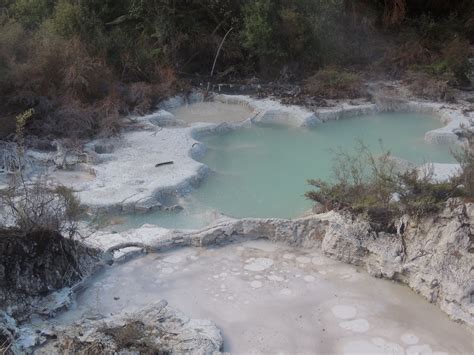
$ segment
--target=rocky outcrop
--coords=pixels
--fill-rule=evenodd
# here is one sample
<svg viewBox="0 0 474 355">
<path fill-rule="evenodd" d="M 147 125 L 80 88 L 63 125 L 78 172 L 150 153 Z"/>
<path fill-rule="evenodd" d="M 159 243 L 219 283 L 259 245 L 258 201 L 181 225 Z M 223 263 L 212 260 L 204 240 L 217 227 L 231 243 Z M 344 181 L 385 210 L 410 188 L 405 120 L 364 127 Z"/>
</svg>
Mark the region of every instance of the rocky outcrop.
<svg viewBox="0 0 474 355">
<path fill-rule="evenodd" d="M 377 233 L 373 232 L 368 224 L 362 221 L 356 222 L 349 221 L 341 217 L 333 221 L 329 226 L 322 244 L 322 250 L 327 254 L 339 260 L 364 267 L 374 276 L 397 280 L 406 284 L 412 289 L 423 296 L 430 302 L 436 304 L 452 318 L 474 328 L 474 205 L 451 200 L 442 213 L 418 221 L 406 216 L 399 221 L 399 234 Z"/>
<path fill-rule="evenodd" d="M 20 319 L 36 308 L 44 304 L 45 297 L 52 292 L 72 285 L 91 273 L 100 258 L 100 251 L 73 240 L 65 238 L 56 232 L 40 231 L 24 235 L 11 230 L 0 230 L 0 309 Z"/>
<path fill-rule="evenodd" d="M 98 353 L 138 354 L 143 353 L 166 354 L 218 354 L 223 344 L 223 339 L 220 331 L 212 321 L 191 319 L 180 312 L 169 307 L 166 301 L 160 301 L 135 313 L 129 314 L 125 313 L 94 321 L 84 320 L 73 326 L 55 329 L 50 335 L 54 335 L 55 339 L 48 342 L 43 346 L 35 351 L 35 354 Z"/>
</svg>

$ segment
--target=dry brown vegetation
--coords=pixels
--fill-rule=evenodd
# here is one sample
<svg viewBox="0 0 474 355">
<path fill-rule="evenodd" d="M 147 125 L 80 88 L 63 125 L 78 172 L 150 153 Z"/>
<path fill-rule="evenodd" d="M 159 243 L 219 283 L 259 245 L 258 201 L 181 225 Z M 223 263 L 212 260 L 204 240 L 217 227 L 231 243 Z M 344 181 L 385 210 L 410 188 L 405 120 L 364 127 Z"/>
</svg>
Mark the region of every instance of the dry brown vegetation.
<svg viewBox="0 0 474 355">
<path fill-rule="evenodd" d="M 304 82 L 303 93 L 313 96 L 330 99 L 349 98 L 357 98 L 365 96 L 366 93 L 363 81 L 360 76 L 356 73 L 349 72 L 343 69 L 333 68 L 318 71 Z"/>
<path fill-rule="evenodd" d="M 12 130 L 11 119 L 28 108 L 35 108 L 35 115 L 26 128 L 28 134 L 47 139 L 52 137 L 81 139 L 93 136 L 116 134 L 120 129 L 118 117 L 133 112 L 140 114 L 148 112 L 156 102 L 182 88 L 183 78 L 193 77 L 200 82 L 210 80 L 209 75 L 217 48 L 232 27 L 218 59 L 213 80 L 232 80 L 254 76 L 282 82 L 306 80 L 304 88 L 310 95 L 330 98 L 362 96 L 364 92 L 358 73 L 402 78 L 410 72 L 414 93 L 428 98 L 449 99 L 448 86 L 467 86 L 466 67 L 469 47 L 473 40 L 474 26 L 474 2 L 466 0 L 451 2 L 412 0 L 297 0 L 219 1 L 207 0 L 192 2 L 119 0 L 113 2 L 60 0 L 2 0 L 0 7 L 0 139 L 7 139 Z M 426 91 L 427 86 L 436 88 L 433 93 Z M 419 84 L 426 80 L 430 85 Z"/>
<path fill-rule="evenodd" d="M 98 331 L 103 335 L 103 340 L 96 340 L 84 342 L 77 338 L 65 337 L 61 337 L 58 343 L 60 352 L 70 354 L 98 355 L 100 354 L 116 352 L 128 352 L 144 354 L 161 354 L 159 355 L 169 354 L 169 351 L 165 351 L 158 347 L 148 334 L 144 324 L 137 320 L 130 320 L 124 325 L 111 328 L 106 326 Z"/>
<path fill-rule="evenodd" d="M 118 118 L 131 110 L 141 114 L 149 111 L 153 103 L 159 98 L 171 92 L 174 79 L 168 72 L 164 72 L 166 85 L 153 85 L 149 83 L 141 82 L 124 85 L 118 82 L 103 58 L 91 56 L 82 42 L 78 39 L 65 40 L 45 35 L 37 35 L 33 38 L 25 38 L 25 33 L 15 25 L 14 38 L 8 38 L 12 51 L 19 52 L 19 55 L 7 55 L 10 69 L 8 81 L 2 88 L 4 97 L 3 108 L 13 112 L 24 107 L 35 107 L 35 115 L 27 127 L 29 134 L 45 137 L 87 138 L 98 134 L 105 135 L 117 134 L 120 127 Z"/>
</svg>

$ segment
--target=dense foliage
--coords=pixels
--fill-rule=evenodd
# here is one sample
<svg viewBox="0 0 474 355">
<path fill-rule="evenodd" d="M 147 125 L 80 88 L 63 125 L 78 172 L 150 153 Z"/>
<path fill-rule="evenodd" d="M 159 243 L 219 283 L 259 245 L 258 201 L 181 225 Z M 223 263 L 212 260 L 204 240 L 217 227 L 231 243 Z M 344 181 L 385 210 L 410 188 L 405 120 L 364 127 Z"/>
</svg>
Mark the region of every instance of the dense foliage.
<svg viewBox="0 0 474 355">
<path fill-rule="evenodd" d="M 215 76 L 220 81 L 256 76 L 264 79 L 295 80 L 310 76 L 323 67 L 345 67 L 351 72 L 382 73 L 398 76 L 411 71 L 464 86 L 469 43 L 474 35 L 473 1 L 397 0 L 193 0 L 0 0 L 0 136 L 9 135 L 15 115 L 33 107 L 36 115 L 27 126 L 29 135 L 82 138 L 98 134 L 113 134 L 119 130 L 117 117 L 131 111 L 142 113 L 150 109 L 155 101 L 182 87 L 182 79 L 198 75 L 207 81 L 218 45 L 228 33 L 216 65 Z M 348 74 L 350 92 L 357 93 L 356 78 Z M 317 82 L 310 85 L 316 95 L 325 95 Z M 339 80 L 336 85 L 348 86 Z"/>
</svg>

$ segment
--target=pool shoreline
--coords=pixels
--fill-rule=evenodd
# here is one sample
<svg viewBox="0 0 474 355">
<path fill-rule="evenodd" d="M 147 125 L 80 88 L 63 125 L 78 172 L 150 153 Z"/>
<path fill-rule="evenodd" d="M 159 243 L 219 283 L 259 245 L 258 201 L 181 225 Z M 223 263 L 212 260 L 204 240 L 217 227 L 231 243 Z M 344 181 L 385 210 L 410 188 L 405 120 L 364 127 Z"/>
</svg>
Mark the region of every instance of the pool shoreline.
<svg viewBox="0 0 474 355">
<path fill-rule="evenodd" d="M 69 180 L 59 176 L 56 180 L 60 183 L 73 187 L 84 205 L 95 211 L 106 213 L 145 211 L 173 207 L 172 200 L 187 194 L 197 186 L 209 173 L 209 168 L 198 161 L 205 154 L 206 146 L 198 140 L 204 135 L 220 134 L 258 123 L 274 123 L 305 127 L 311 127 L 325 121 L 393 111 L 423 113 L 434 117 L 445 123 L 444 127 L 425 133 L 425 140 L 438 144 L 460 142 L 455 132 L 461 125 L 469 122 L 459 109 L 446 108 L 443 104 L 410 101 L 396 106 L 370 103 L 359 105 L 352 105 L 347 102 L 338 107 L 321 110 L 315 113 L 298 106 L 285 106 L 271 99 L 254 99 L 248 96 L 214 95 L 213 100 L 230 104 L 244 105 L 253 109 L 249 117 L 241 122 L 227 123 L 194 123 L 189 126 L 182 126 L 168 110 L 179 107 L 188 103 L 201 102 L 205 99 L 201 94 L 195 93 L 186 97 L 180 96 L 164 101 L 155 114 L 134 118 L 136 126 L 131 126 L 121 139 L 101 139 L 90 142 L 86 145 L 89 161 L 82 170 L 92 171 L 94 177 L 92 181 Z M 438 180 L 444 179 L 457 170 L 457 164 L 434 164 L 435 174 Z M 167 167 L 155 168 L 156 163 L 167 160 L 176 163 Z M 105 147 L 113 147 L 105 153 L 101 150 Z M 49 175 L 55 180 L 55 171 Z"/>
</svg>

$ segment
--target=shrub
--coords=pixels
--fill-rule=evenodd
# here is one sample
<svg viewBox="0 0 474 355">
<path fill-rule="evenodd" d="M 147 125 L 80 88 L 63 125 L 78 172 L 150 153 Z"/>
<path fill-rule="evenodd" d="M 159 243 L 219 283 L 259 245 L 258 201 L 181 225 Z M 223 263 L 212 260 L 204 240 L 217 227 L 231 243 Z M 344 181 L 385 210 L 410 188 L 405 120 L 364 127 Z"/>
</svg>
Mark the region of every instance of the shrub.
<svg viewBox="0 0 474 355">
<path fill-rule="evenodd" d="M 244 27 L 243 30 L 244 46 L 253 52 L 256 56 L 264 58 L 271 56 L 275 56 L 277 57 L 282 55 L 281 50 L 274 41 L 274 37 L 275 35 L 272 23 L 274 21 L 276 14 L 275 4 L 268 0 L 256 0 L 258 1 L 248 3 L 243 10 Z"/>
<path fill-rule="evenodd" d="M 34 28 L 39 26 L 44 20 L 50 16 L 55 2 L 54 0 L 15 0 L 10 8 L 11 13 L 13 18 L 17 20 L 24 26 L 28 28 Z"/>
<path fill-rule="evenodd" d="M 59 0 L 54 8 L 54 11 L 52 17 L 47 25 L 51 26 L 52 30 L 57 34 L 64 38 L 69 39 L 80 34 L 81 23 L 85 18 L 80 5 L 66 0 Z"/>
<path fill-rule="evenodd" d="M 364 96 L 366 94 L 362 80 L 358 74 L 344 70 L 344 69 L 331 68 L 331 69 L 320 70 L 306 80 L 303 88 L 304 92 L 310 95 L 329 99 L 346 98 L 356 98 Z"/>
<path fill-rule="evenodd" d="M 56 231 L 66 236 L 73 237 L 77 235 L 78 229 L 78 221 L 82 213 L 79 201 L 71 190 L 63 186 L 51 187 L 46 180 L 40 178 L 33 182 L 24 181 L 21 173 L 17 182 L 9 190 L 0 192 L 0 201 L 6 208 L 10 216 L 13 226 L 25 235 L 41 231 Z"/>
<path fill-rule="evenodd" d="M 463 186 L 466 195 L 470 198 L 474 198 L 474 131 L 464 128 L 460 134 L 461 138 L 464 138 L 464 143 L 462 146 L 460 151 L 454 153 L 454 155 L 459 164 L 460 164 L 461 170 L 460 174 L 456 181 Z"/>
<path fill-rule="evenodd" d="M 397 182 L 396 191 L 399 197 L 399 205 L 402 212 L 418 218 L 428 214 L 436 212 L 440 210 L 445 202 L 450 198 L 463 196 L 464 192 L 454 181 L 440 182 L 434 182 L 431 170 L 421 172 L 416 169 L 409 169 L 408 171 L 401 173 L 397 176 Z"/>
<path fill-rule="evenodd" d="M 389 152 L 384 152 L 378 156 L 373 155 L 370 151 L 368 147 L 361 142 L 357 143 L 354 153 L 349 153 L 345 151 L 341 150 L 334 152 L 334 163 L 332 168 L 333 174 L 333 183 L 317 180 L 310 180 L 309 183 L 317 188 L 317 190 L 309 192 L 305 195 L 309 198 L 322 204 L 328 209 L 339 209 L 352 208 L 358 211 L 366 210 L 369 207 L 379 206 L 388 207 L 395 182 L 396 170 L 395 162 L 391 158 Z"/>
<path fill-rule="evenodd" d="M 460 187 L 457 178 L 447 182 L 434 182 L 432 178 L 432 170 L 420 172 L 417 168 L 399 171 L 389 152 L 385 151 L 378 155 L 374 155 L 363 143 L 359 143 L 353 154 L 339 150 L 334 158 L 333 175 L 333 181 L 312 180 L 308 182 L 317 189 L 307 192 L 306 197 L 322 205 L 327 210 L 346 210 L 356 214 L 365 215 L 375 228 L 379 230 L 393 230 L 394 219 L 406 213 L 416 218 L 438 211 L 448 198 L 466 196 L 466 189 Z"/>
<path fill-rule="evenodd" d="M 455 98 L 453 88 L 449 84 L 449 79 L 442 76 L 437 77 L 431 74 L 428 74 L 424 72 L 417 72 L 409 71 L 406 76 L 405 81 L 412 94 L 420 98 L 436 101 L 454 102 Z"/>
<path fill-rule="evenodd" d="M 470 53 L 470 44 L 468 40 L 461 39 L 458 37 L 456 37 L 447 44 L 443 49 L 441 55 L 443 59 L 442 63 L 446 66 L 446 70 L 452 74 L 453 78 L 457 84 L 466 84 L 468 81 L 467 74 L 470 69 L 469 61 L 468 60 Z"/>
</svg>

